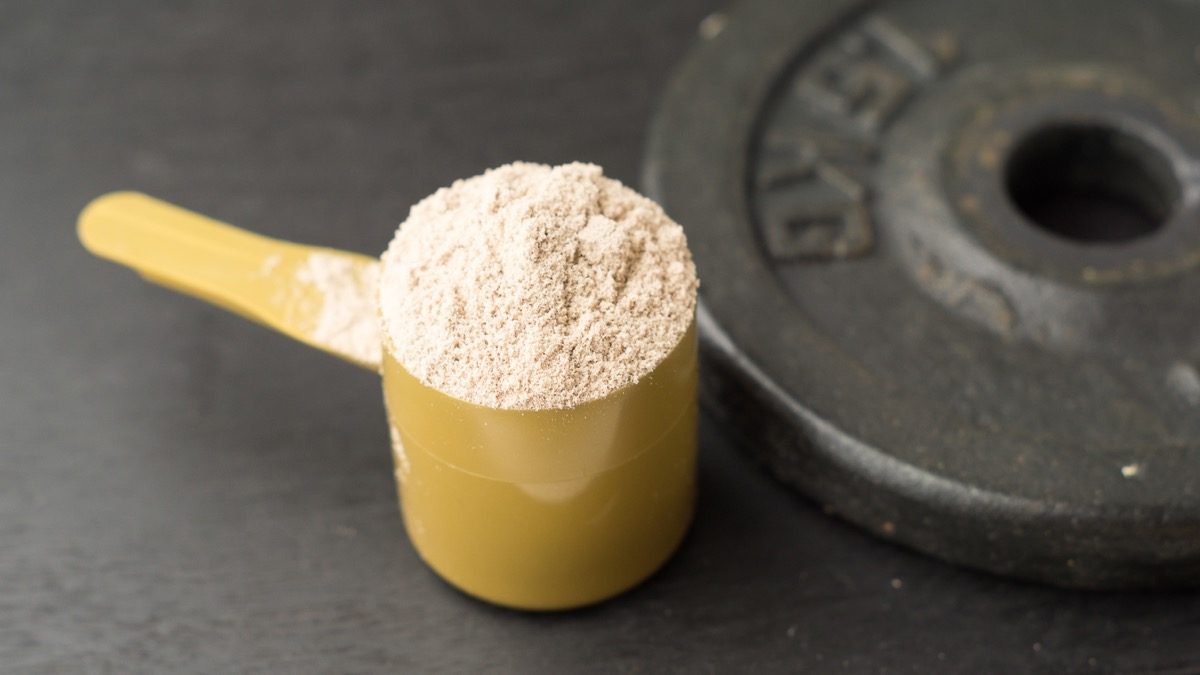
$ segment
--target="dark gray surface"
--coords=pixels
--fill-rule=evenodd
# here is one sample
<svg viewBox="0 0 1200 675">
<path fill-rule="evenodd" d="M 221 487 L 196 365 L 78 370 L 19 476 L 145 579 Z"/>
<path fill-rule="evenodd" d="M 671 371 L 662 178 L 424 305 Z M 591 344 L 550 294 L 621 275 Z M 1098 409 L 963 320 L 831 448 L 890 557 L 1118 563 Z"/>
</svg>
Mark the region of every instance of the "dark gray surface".
<svg viewBox="0 0 1200 675">
<path fill-rule="evenodd" d="M 373 377 L 225 313 L 142 282 L 126 271 L 87 256 L 73 239 L 74 216 L 88 199 L 110 189 L 137 188 L 272 236 L 378 252 L 411 202 L 452 179 L 512 159 L 597 161 L 618 177 L 635 183 L 646 123 L 658 91 L 713 2 L 486 5 L 464 1 L 416 5 L 295 2 L 195 4 L 21 2 L 0 4 L 0 600 L 0 672 L 318 672 L 433 671 L 564 672 L 802 670 L 813 672 L 1200 672 L 1200 596 L 1193 594 L 1093 594 L 1056 591 L 967 572 L 881 544 L 792 497 L 740 458 L 711 427 L 704 428 L 698 520 L 682 550 L 662 573 L 624 597 L 587 611 L 530 616 L 484 606 L 446 587 L 422 566 L 405 540 L 396 508 L 378 383 Z"/>
</svg>

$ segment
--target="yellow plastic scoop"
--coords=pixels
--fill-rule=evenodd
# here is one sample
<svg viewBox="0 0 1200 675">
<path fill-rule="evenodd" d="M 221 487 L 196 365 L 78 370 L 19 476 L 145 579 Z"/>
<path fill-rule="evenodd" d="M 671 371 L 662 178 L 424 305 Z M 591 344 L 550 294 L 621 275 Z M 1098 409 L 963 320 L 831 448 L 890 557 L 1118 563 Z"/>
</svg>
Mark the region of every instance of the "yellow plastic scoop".
<svg viewBox="0 0 1200 675">
<path fill-rule="evenodd" d="M 380 369 L 378 328 L 373 289 L 378 273 L 379 261 L 364 255 L 282 241 L 257 235 L 138 192 L 115 192 L 91 201 L 79 217 L 79 238 L 91 253 L 132 268 L 151 281 L 207 301 L 263 324 L 304 343 L 371 370 Z M 330 303 L 355 303 L 336 312 Z M 330 326 L 330 317 L 342 319 L 343 326 Z M 331 277 L 341 277 L 335 287 L 325 283 Z M 331 270 L 337 274 L 317 275 L 313 270 Z M 344 337 L 356 334 L 358 339 L 352 343 Z M 361 346 L 373 341 L 373 350 Z"/>
<path fill-rule="evenodd" d="M 529 609 L 561 609 L 600 601 L 633 586 L 658 568 L 679 544 L 691 520 L 695 479 L 697 346 L 694 323 L 662 363 L 636 383 L 570 409 L 508 410 L 489 408 L 453 398 L 422 383 L 384 349 L 375 292 L 380 263 L 366 256 L 268 239 L 135 192 L 106 194 L 89 205 L 80 216 L 79 233 L 84 245 L 95 254 L 133 268 L 150 280 L 225 307 L 315 347 L 381 373 L 400 499 L 408 535 L 421 557 L 445 579 L 472 595 L 503 605 Z"/>
</svg>

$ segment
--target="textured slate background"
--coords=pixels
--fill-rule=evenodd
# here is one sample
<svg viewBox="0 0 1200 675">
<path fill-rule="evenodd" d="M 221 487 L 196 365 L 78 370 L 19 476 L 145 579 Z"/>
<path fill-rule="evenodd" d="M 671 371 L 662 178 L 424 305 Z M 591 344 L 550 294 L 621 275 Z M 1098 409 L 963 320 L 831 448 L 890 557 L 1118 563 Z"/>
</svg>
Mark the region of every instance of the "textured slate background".
<svg viewBox="0 0 1200 675">
<path fill-rule="evenodd" d="M 380 251 L 412 202 L 451 180 L 512 159 L 597 161 L 617 177 L 636 184 L 644 131 L 658 92 L 714 2 L 347 2 L 93 3 L 31 0 L 0 3 L 0 672 L 370 672 L 374 671 L 619 672 L 793 671 L 826 672 L 1200 672 L 1200 594 L 1098 594 L 1056 591 L 959 570 L 873 540 L 777 487 L 707 425 L 703 429 L 700 506 L 694 532 L 668 567 L 636 591 L 594 609 L 555 615 L 521 614 L 485 606 L 449 589 L 423 567 L 404 538 L 395 502 L 377 379 L 220 311 L 167 292 L 85 254 L 74 240 L 74 216 L 89 198 L 112 189 L 137 188 L 269 235 L 369 252 Z"/>
</svg>

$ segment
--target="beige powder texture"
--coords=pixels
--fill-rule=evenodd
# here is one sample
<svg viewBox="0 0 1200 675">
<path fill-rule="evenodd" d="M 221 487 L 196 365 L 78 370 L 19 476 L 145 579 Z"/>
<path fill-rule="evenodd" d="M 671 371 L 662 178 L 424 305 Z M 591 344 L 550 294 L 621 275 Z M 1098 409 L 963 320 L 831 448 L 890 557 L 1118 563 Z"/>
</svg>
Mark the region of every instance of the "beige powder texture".
<svg viewBox="0 0 1200 675">
<path fill-rule="evenodd" d="M 317 290 L 321 302 L 315 323 L 309 333 L 313 340 L 356 362 L 377 367 L 381 361 L 382 339 L 379 327 L 377 305 L 379 270 L 379 264 L 364 265 L 343 255 L 319 253 L 309 255 L 297 269 L 295 275 L 296 280 Z"/>
<path fill-rule="evenodd" d="M 654 369 L 681 339 L 693 319 L 698 281 L 683 231 L 658 205 L 604 174 L 598 166 L 576 163 L 554 167 L 515 162 L 443 188 L 414 206 L 384 255 L 379 299 L 386 340 L 400 364 L 425 384 L 460 399 L 495 408 L 529 410 L 573 407 L 634 383 Z"/>
</svg>

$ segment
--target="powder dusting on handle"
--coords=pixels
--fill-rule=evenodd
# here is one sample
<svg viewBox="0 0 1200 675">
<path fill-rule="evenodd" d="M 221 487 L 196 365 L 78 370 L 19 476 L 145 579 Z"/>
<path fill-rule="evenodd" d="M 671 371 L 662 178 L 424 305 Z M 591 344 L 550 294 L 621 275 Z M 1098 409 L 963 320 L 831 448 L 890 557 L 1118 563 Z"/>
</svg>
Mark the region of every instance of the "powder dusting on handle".
<svg viewBox="0 0 1200 675">
<path fill-rule="evenodd" d="M 325 253 L 313 253 L 308 256 L 295 273 L 295 279 L 316 289 L 323 299 L 315 325 L 309 334 L 313 340 L 360 363 L 378 366 L 382 357 L 382 338 L 379 328 L 377 306 L 378 284 L 380 267 L 378 263 L 364 264 L 340 255 Z"/>
<path fill-rule="evenodd" d="M 495 408 L 528 410 L 572 407 L 607 395 L 638 380 L 655 368 L 681 339 L 693 319 L 698 281 L 683 231 L 657 204 L 603 174 L 598 166 L 576 163 L 556 167 L 515 162 L 441 189 L 414 206 L 383 257 L 380 298 L 385 337 L 398 362 L 425 384 L 460 399 Z"/>
</svg>

